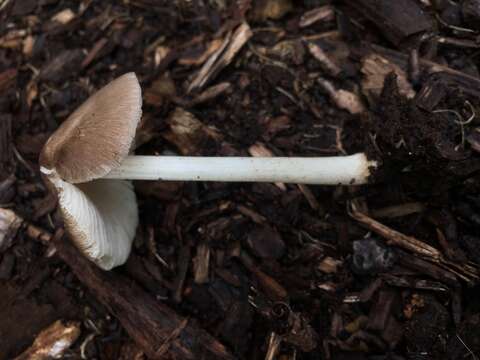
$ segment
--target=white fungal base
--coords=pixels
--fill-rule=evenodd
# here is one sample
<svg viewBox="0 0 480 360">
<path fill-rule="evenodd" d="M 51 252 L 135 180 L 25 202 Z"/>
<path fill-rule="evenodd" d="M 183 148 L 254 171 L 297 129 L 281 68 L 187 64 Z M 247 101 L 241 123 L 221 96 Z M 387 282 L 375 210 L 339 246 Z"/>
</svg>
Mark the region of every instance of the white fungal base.
<svg viewBox="0 0 480 360">
<path fill-rule="evenodd" d="M 243 182 L 277 182 L 307 184 L 339 185 L 364 184 L 368 182 L 371 167 L 376 167 L 376 162 L 368 160 L 365 154 L 360 153 L 348 156 L 343 156 L 312 158 L 300 157 L 198 157 L 174 156 L 128 156 L 121 165 L 104 177 L 112 179 L 149 180 L 196 181 Z"/>
</svg>

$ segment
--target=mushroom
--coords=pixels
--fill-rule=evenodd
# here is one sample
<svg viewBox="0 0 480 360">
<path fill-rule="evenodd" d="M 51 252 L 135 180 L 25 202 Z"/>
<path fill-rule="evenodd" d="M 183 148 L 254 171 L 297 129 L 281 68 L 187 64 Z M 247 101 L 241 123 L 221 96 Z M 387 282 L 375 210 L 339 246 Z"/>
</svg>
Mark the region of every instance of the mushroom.
<svg viewBox="0 0 480 360">
<path fill-rule="evenodd" d="M 362 153 L 346 156 L 312 158 L 292 157 L 268 157 L 262 158 L 240 157 L 135 156 L 130 155 L 137 125 L 140 121 L 142 100 L 140 85 L 134 73 L 128 73 L 111 82 L 94 94 L 63 122 L 46 143 L 40 156 L 40 170 L 49 184 L 53 185 L 58 195 L 60 208 L 67 231 L 73 241 L 83 254 L 106 271 L 124 263 L 129 255 L 138 220 L 136 198 L 130 180 L 236 181 L 241 182 L 275 182 L 331 185 L 367 183 L 372 169 L 376 167 L 376 162 L 368 160 L 366 155 Z"/>
</svg>

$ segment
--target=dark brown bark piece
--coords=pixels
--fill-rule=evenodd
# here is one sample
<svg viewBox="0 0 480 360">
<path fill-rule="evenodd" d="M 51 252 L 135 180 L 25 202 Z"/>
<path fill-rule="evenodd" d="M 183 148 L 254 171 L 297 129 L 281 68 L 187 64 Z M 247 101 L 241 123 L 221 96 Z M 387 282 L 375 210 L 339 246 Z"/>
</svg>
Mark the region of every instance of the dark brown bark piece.
<svg viewBox="0 0 480 360">
<path fill-rule="evenodd" d="M 42 69 L 39 76 L 40 80 L 46 81 L 59 82 L 71 76 L 77 72 L 80 68 L 81 63 L 84 57 L 82 49 L 74 49 L 72 50 L 66 50 L 62 52 L 45 65 Z"/>
<path fill-rule="evenodd" d="M 437 76 L 434 74 L 429 77 L 429 78 L 423 85 L 421 89 L 417 94 L 415 101 L 417 106 L 425 110 L 429 111 L 433 111 L 437 106 L 447 95 L 447 91 L 448 85 Z"/>
<path fill-rule="evenodd" d="M 415 0 L 358 0 L 356 1 L 349 1 L 348 4 L 356 9 L 377 26 L 379 27 L 385 37 L 393 43 L 397 45 L 407 38 L 413 35 L 425 31 L 433 30 L 433 24 L 431 20 Z"/>
<path fill-rule="evenodd" d="M 11 148 L 12 140 L 12 117 L 9 115 L 4 115 L 0 114 L 0 180 L 4 180 L 9 175 L 9 171 L 12 163 L 12 146 Z"/>
<path fill-rule="evenodd" d="M 105 272 L 99 269 L 80 254 L 67 240 L 57 233 L 53 240 L 60 256 L 69 266 L 83 284 L 89 288 L 99 302 L 106 306 L 113 315 L 117 317 L 120 322 L 131 337 L 151 359 L 163 359 L 167 353 L 176 359 L 235 359 L 224 346 L 202 329 L 198 328 L 192 321 L 179 316 L 167 306 L 155 300 L 141 289 L 137 284 L 113 272 Z"/>
<path fill-rule="evenodd" d="M 17 77 L 17 70 L 15 69 L 8 69 L 0 73 L 0 94 L 1 94 L 9 89 L 14 83 Z"/>
<path fill-rule="evenodd" d="M 465 94 L 475 97 L 480 97 L 480 78 L 473 76 L 461 71 L 431 61 L 420 57 L 419 62 L 420 71 L 421 71 L 431 74 L 429 80 L 430 81 L 440 81 L 449 88 L 457 92 L 460 90 Z M 382 56 L 395 63 L 405 71 L 408 69 L 409 57 L 405 54 L 373 44 L 363 43 L 363 48 L 369 48 L 371 52 L 378 53 Z"/>
</svg>

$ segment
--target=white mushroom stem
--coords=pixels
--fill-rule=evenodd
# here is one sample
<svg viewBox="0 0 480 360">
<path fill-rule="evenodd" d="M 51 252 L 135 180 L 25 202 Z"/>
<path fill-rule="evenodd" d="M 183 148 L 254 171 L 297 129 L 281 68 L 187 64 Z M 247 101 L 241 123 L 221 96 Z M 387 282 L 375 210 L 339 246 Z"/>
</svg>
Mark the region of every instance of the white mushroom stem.
<svg viewBox="0 0 480 360">
<path fill-rule="evenodd" d="M 105 178 L 116 179 L 143 180 L 201 181 L 238 182 L 277 182 L 307 184 L 335 185 L 364 184 L 368 182 L 371 167 L 376 167 L 376 162 L 368 160 L 365 154 L 359 153 L 349 156 L 323 157 L 200 157 L 174 156 L 129 156 L 122 162 L 120 166 L 112 170 Z"/>
</svg>

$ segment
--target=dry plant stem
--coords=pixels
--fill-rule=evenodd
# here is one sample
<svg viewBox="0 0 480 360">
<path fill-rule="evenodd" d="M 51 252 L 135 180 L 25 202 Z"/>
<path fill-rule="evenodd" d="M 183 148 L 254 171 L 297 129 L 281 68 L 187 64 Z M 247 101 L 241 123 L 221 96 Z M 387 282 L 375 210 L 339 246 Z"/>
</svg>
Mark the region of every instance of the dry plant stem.
<svg viewBox="0 0 480 360">
<path fill-rule="evenodd" d="M 130 156 L 125 159 L 118 168 L 111 171 L 105 178 L 116 179 L 145 180 L 202 181 L 239 182 L 282 182 L 289 183 L 334 185 L 343 184 L 347 185 L 367 183 L 370 175 L 369 167 L 375 167 L 377 163 L 368 160 L 364 153 L 354 154 L 356 155 L 318 158 L 276 157 L 253 158 L 249 157 L 200 157 L 166 156 Z"/>
<path fill-rule="evenodd" d="M 357 210 L 355 205 L 352 202 L 350 210 L 350 214 L 353 218 L 361 223 L 370 230 L 387 239 L 389 243 L 404 249 L 411 251 L 423 258 L 437 264 L 442 268 L 454 274 L 466 282 L 473 284 L 480 278 L 480 273 L 477 267 L 466 264 L 461 264 L 455 263 L 444 258 L 443 254 L 437 249 L 413 237 L 405 235 L 386 226 L 364 214 Z"/>
<path fill-rule="evenodd" d="M 412 237 L 405 235 L 390 228 L 371 218 L 357 210 L 353 203 L 350 213 L 353 218 L 363 224 L 369 229 L 378 234 L 388 239 L 390 243 L 415 253 L 419 255 L 433 259 L 439 260 L 442 256 L 439 250 Z"/>
</svg>

